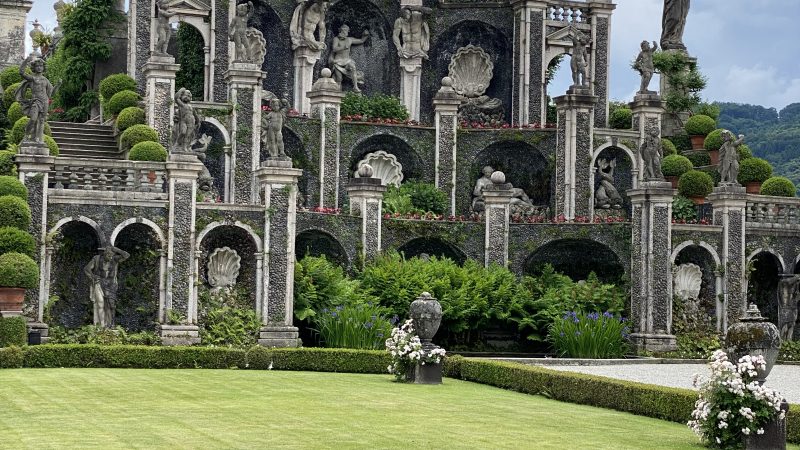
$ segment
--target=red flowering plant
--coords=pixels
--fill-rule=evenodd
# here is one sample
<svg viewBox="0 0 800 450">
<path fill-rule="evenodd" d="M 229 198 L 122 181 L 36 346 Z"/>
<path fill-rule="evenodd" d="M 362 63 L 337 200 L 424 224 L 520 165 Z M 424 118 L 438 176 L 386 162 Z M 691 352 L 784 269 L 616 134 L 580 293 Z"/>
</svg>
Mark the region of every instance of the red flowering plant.
<svg viewBox="0 0 800 450">
<path fill-rule="evenodd" d="M 411 220 L 437 221 L 458 222 L 480 222 L 482 219 L 478 214 L 474 213 L 470 215 L 460 215 L 456 216 L 452 215 L 446 216 L 442 214 L 435 214 L 431 212 L 425 213 L 385 213 L 382 217 L 386 220 L 392 219 Z"/>
<path fill-rule="evenodd" d="M 341 213 L 341 209 L 339 208 L 322 207 L 316 206 L 318 207 L 310 207 L 312 208 L 302 207 L 298 209 L 302 212 L 310 212 L 326 214 L 332 214 L 337 215 Z"/>
</svg>

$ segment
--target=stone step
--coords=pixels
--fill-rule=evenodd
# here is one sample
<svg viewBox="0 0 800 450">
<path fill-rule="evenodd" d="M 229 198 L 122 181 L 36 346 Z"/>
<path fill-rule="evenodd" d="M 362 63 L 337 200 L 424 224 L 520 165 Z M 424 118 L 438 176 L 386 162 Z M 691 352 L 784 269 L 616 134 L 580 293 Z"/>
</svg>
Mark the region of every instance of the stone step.
<svg viewBox="0 0 800 450">
<path fill-rule="evenodd" d="M 113 127 L 107 125 L 93 124 L 78 123 L 66 122 L 49 122 L 51 129 L 70 130 L 89 131 L 93 131 L 108 132 L 113 133 Z"/>
<path fill-rule="evenodd" d="M 71 143 L 67 142 L 63 143 L 57 140 L 56 141 L 61 149 L 72 149 L 90 151 L 102 151 L 107 152 L 118 153 L 118 149 L 116 145 L 108 145 L 84 143 Z"/>
<path fill-rule="evenodd" d="M 100 139 L 84 139 L 72 137 L 65 137 L 58 135 L 54 135 L 53 138 L 60 146 L 66 145 L 71 146 L 100 146 L 110 148 L 117 148 L 118 144 L 115 140 L 106 138 Z"/>
<path fill-rule="evenodd" d="M 119 160 L 123 159 L 121 155 L 117 154 L 105 153 L 86 153 L 71 151 L 67 150 L 60 153 L 59 157 L 72 158 L 80 158 L 94 161 L 95 160 Z"/>
<path fill-rule="evenodd" d="M 52 131 L 52 135 L 55 139 L 56 136 L 64 138 L 94 139 L 105 139 L 116 140 L 116 136 L 112 133 L 105 133 L 84 131 L 70 130 L 65 131 L 65 130 L 54 129 Z"/>
</svg>

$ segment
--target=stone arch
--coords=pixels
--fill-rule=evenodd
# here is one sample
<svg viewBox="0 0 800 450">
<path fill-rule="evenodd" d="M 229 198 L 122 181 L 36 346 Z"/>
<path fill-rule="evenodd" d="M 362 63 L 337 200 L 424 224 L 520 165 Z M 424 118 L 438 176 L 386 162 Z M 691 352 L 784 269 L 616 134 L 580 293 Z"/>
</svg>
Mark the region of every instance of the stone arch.
<svg viewBox="0 0 800 450">
<path fill-rule="evenodd" d="M 551 264 L 556 271 L 569 276 L 575 281 L 585 279 L 593 270 L 601 281 L 615 283 L 621 280 L 625 273 L 625 267 L 617 253 L 606 245 L 594 240 L 582 238 L 567 238 L 565 239 L 554 239 L 542 245 L 528 255 L 523 264 L 523 271 L 527 274 L 535 274 L 541 271 L 541 267 L 545 264 Z"/>
<path fill-rule="evenodd" d="M 548 160 L 542 151 L 528 143 L 520 141 L 498 141 L 489 145 L 475 155 L 469 170 L 470 194 L 475 183 L 482 175 L 483 166 L 490 166 L 495 170 L 505 172 L 507 182 L 512 183 L 515 187 L 523 189 L 534 205 L 546 206 L 550 204 L 552 171 L 548 169 Z"/>
<path fill-rule="evenodd" d="M 227 188 L 232 177 L 231 152 L 231 140 L 229 132 L 224 125 L 215 118 L 211 117 L 205 117 L 201 123 L 199 135 L 205 134 L 211 137 L 211 141 L 207 149 L 204 164 L 208 170 L 213 180 L 213 191 L 215 195 L 226 201 L 229 200 L 229 190 Z"/>
<path fill-rule="evenodd" d="M 670 257 L 673 267 L 690 262 L 700 267 L 702 274 L 702 282 L 699 297 L 699 305 L 701 312 L 704 311 L 714 318 L 716 330 L 721 332 L 725 330 L 725 312 L 724 303 L 719 296 L 723 293 L 723 280 L 722 273 L 718 270 L 721 266 L 721 261 L 717 252 L 712 246 L 702 241 L 685 241 L 675 247 Z M 679 320 L 676 316 L 673 320 Z"/>
<path fill-rule="evenodd" d="M 329 260 L 344 268 L 348 268 L 350 264 L 350 259 L 343 245 L 331 234 L 325 231 L 318 229 L 306 229 L 297 234 L 295 238 L 295 246 L 296 258 L 299 260 L 306 256 L 324 256 Z"/>
<path fill-rule="evenodd" d="M 133 218 L 125 221 L 115 229 L 111 239 L 112 245 L 130 254 L 128 259 L 120 263 L 118 271 L 118 286 L 116 313 L 116 323 L 126 329 L 133 331 L 151 330 L 156 323 L 162 323 L 166 320 L 165 313 L 167 254 L 161 230 L 151 221 Z"/>
<path fill-rule="evenodd" d="M 197 236 L 196 240 L 197 250 L 200 251 L 200 246 L 205 237 L 212 231 L 219 227 L 227 226 L 228 227 L 240 228 L 247 232 L 248 236 L 252 239 L 255 246 L 258 252 L 262 252 L 262 238 L 254 231 L 252 227 L 239 221 L 230 222 L 228 221 L 214 221 L 216 222 L 209 223 Z"/>
<path fill-rule="evenodd" d="M 597 169 L 596 165 L 599 158 L 613 158 L 616 165 L 613 184 L 622 198 L 622 203 L 625 211 L 630 212 L 631 208 L 630 199 L 626 194 L 626 190 L 638 188 L 638 166 L 636 156 L 626 147 L 620 144 L 614 145 L 607 143 L 599 147 L 593 152 L 589 176 L 592 193 L 590 207 L 592 210 L 590 216 L 594 215 L 595 202 L 594 200 L 596 191 L 600 186 L 601 181 L 597 174 Z"/>
<path fill-rule="evenodd" d="M 417 237 L 406 242 L 398 248 L 398 252 L 403 253 L 406 258 L 418 257 L 424 254 L 441 258 L 446 257 L 461 265 L 466 261 L 467 255 L 456 245 L 443 239 L 435 237 Z"/>
<path fill-rule="evenodd" d="M 756 304 L 764 317 L 768 318 L 773 323 L 778 324 L 778 306 L 779 302 L 777 285 L 786 266 L 780 253 L 768 248 L 760 248 L 748 255 L 748 266 L 752 268 L 747 285 L 747 300 Z"/>
<path fill-rule="evenodd" d="M 140 223 L 150 228 L 154 232 L 158 239 L 159 244 L 163 247 L 166 243 L 166 241 L 163 232 L 159 226 L 149 219 L 141 217 L 133 217 L 126 220 L 117 225 L 111 234 L 109 241 L 111 245 L 115 245 L 116 240 L 121 231 L 128 226 L 133 224 Z"/>
<path fill-rule="evenodd" d="M 423 165 L 423 159 L 413 147 L 401 137 L 389 133 L 385 133 L 367 137 L 360 140 L 356 143 L 350 153 L 351 155 L 350 163 L 347 168 L 348 171 L 347 176 L 352 176 L 353 172 L 357 169 L 357 163 L 370 153 L 382 150 L 395 156 L 403 168 L 403 181 L 411 179 L 423 180 L 425 172 Z"/>
<path fill-rule="evenodd" d="M 51 235 L 56 233 L 67 223 L 75 221 L 84 223 L 91 227 L 96 234 L 101 244 L 105 244 L 106 240 L 105 235 L 98 223 L 92 219 L 85 216 L 76 216 L 72 217 L 68 217 L 60 219 L 49 231 Z"/>
<path fill-rule="evenodd" d="M 206 122 L 214 127 L 219 131 L 222 136 L 225 145 L 230 146 L 231 144 L 231 139 L 230 134 L 226 126 L 221 123 L 217 118 L 213 117 L 203 117 L 203 122 Z"/>
<path fill-rule="evenodd" d="M 698 246 L 703 248 L 710 254 L 714 261 L 717 266 L 721 266 L 721 261 L 719 256 L 715 248 L 707 243 L 703 241 L 685 241 L 675 247 L 672 252 L 670 258 L 671 263 L 674 264 L 679 253 L 685 248 L 693 245 Z"/>
<path fill-rule="evenodd" d="M 768 247 L 760 247 L 750 253 L 747 258 L 747 261 L 750 262 L 757 256 L 762 253 L 766 253 L 771 255 L 779 261 L 780 265 L 780 269 L 781 273 L 785 273 L 789 270 L 780 252 Z M 797 258 L 800 259 L 800 257 Z"/>
</svg>

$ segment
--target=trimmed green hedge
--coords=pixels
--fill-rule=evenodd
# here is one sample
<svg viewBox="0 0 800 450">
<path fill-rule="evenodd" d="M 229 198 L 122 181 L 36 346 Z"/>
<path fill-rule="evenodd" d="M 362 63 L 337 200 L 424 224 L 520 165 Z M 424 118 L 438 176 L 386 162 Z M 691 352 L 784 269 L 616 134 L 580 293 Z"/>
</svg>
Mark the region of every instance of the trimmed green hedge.
<svg viewBox="0 0 800 450">
<path fill-rule="evenodd" d="M 737 152 L 740 163 L 741 162 L 746 159 L 752 158 L 753 156 L 752 150 L 751 150 L 749 146 L 745 144 L 742 144 L 737 147 Z"/>
<path fill-rule="evenodd" d="M 59 156 L 60 152 L 60 148 L 56 142 L 52 137 L 45 134 L 43 137 L 43 141 L 48 148 L 50 156 Z"/>
<path fill-rule="evenodd" d="M 679 177 L 678 187 L 679 193 L 687 197 L 704 197 L 712 192 L 714 184 L 712 177 L 706 173 L 695 170 L 690 170 Z"/>
<path fill-rule="evenodd" d="M 775 176 L 770 178 L 763 182 L 759 194 L 764 195 L 786 197 L 795 197 L 796 193 L 796 188 L 792 181 L 784 177 Z"/>
<path fill-rule="evenodd" d="M 141 99 L 140 95 L 136 92 L 131 90 L 124 90 L 113 95 L 106 103 L 106 112 L 112 116 L 117 116 L 123 110 L 130 107 L 136 107 Z"/>
<path fill-rule="evenodd" d="M 10 134 L 8 136 L 9 141 L 14 144 L 20 144 L 24 138 L 27 125 L 29 120 L 30 120 L 27 116 L 23 116 L 14 123 L 11 130 Z M 49 124 L 45 122 L 44 131 L 44 135 L 51 136 L 52 134 Z"/>
<path fill-rule="evenodd" d="M 0 197 L 0 224 L 7 226 L 12 226 L 24 230 L 28 230 L 31 222 L 31 211 L 26 201 L 16 196 L 8 195 L 4 195 Z"/>
<path fill-rule="evenodd" d="M 0 150 L 0 176 L 15 176 L 17 172 L 16 171 L 16 166 L 13 160 L 15 153 L 11 151 L 5 150 Z"/>
<path fill-rule="evenodd" d="M 11 195 L 27 201 L 28 192 L 25 186 L 18 178 L 11 176 L 0 176 L 0 196 Z"/>
<path fill-rule="evenodd" d="M 0 255 L 11 252 L 21 253 L 31 257 L 35 255 L 36 245 L 35 240 L 33 236 L 27 232 L 14 227 L 6 226 L 2 226 L 0 229 Z"/>
<path fill-rule="evenodd" d="M 7 111 L 6 118 L 11 125 L 24 116 L 20 102 L 13 102 L 9 107 Z"/>
<path fill-rule="evenodd" d="M 146 124 L 145 110 L 136 106 L 131 106 L 122 110 L 117 117 L 116 124 L 117 129 L 120 133 L 134 125 Z"/>
<path fill-rule="evenodd" d="M 665 157 L 662 161 L 662 171 L 664 176 L 672 176 L 679 177 L 685 173 L 693 169 L 693 164 L 689 159 L 681 155 L 674 154 Z"/>
<path fill-rule="evenodd" d="M 716 121 L 712 118 L 706 115 L 700 114 L 690 116 L 685 125 L 685 130 L 689 136 L 694 135 L 706 136 L 715 130 L 716 126 Z"/>
<path fill-rule="evenodd" d="M 158 133 L 152 128 L 144 124 L 130 126 L 120 135 L 120 143 L 123 150 L 130 150 L 135 145 L 141 142 L 148 142 L 146 141 L 158 142 L 159 138 Z"/>
<path fill-rule="evenodd" d="M 748 158 L 741 162 L 738 177 L 738 182 L 743 185 L 750 182 L 763 182 L 772 176 L 773 169 L 769 162 L 763 159 L 753 157 L 755 158 Z"/>
<path fill-rule="evenodd" d="M 663 153 L 665 157 L 668 156 L 677 154 L 677 149 L 675 145 L 671 140 L 662 137 L 661 141 L 662 143 Z"/>
<path fill-rule="evenodd" d="M 25 317 L 0 317 L 0 347 L 19 346 L 23 346 L 27 344 L 27 323 Z M 1 362 L 0 367 L 3 367 Z"/>
<path fill-rule="evenodd" d="M 9 85 L 3 85 L 4 90 L 3 95 L 3 105 L 10 105 L 16 101 L 16 90 L 21 86 L 21 82 L 19 82 Z"/>
<path fill-rule="evenodd" d="M 116 94 L 123 91 L 134 91 L 138 88 L 135 80 L 126 74 L 122 73 L 117 74 L 113 74 L 108 76 L 101 81 L 99 85 L 99 92 L 103 99 L 107 101 L 111 99 Z"/>
<path fill-rule="evenodd" d="M 704 148 L 710 151 L 715 150 L 719 150 L 722 145 L 722 132 L 726 130 L 723 129 L 716 129 L 707 135 L 704 141 Z"/>
<path fill-rule="evenodd" d="M 168 155 L 167 151 L 159 142 L 144 141 L 146 142 L 139 142 L 132 147 L 129 153 L 129 160 L 138 161 L 145 161 L 166 162 Z"/>
<path fill-rule="evenodd" d="M 32 289 L 38 286 L 39 279 L 39 266 L 32 258 L 24 254 L 15 252 L 10 252 L 0 255 L 0 287 Z"/>
<path fill-rule="evenodd" d="M 709 153 L 701 150 L 701 151 L 686 152 L 681 156 L 684 156 L 690 160 L 694 167 L 700 167 L 707 166 L 711 164 L 711 159 Z"/>
<path fill-rule="evenodd" d="M 0 86 L 7 87 L 13 84 L 22 82 L 23 79 L 19 72 L 19 65 L 15 65 L 3 69 L 0 73 Z M 31 73 L 29 70 L 27 72 Z"/>
<path fill-rule="evenodd" d="M 622 107 L 614 110 L 611 114 L 609 118 L 609 124 L 611 128 L 616 129 L 632 129 L 632 110 L 626 107 Z"/>
</svg>

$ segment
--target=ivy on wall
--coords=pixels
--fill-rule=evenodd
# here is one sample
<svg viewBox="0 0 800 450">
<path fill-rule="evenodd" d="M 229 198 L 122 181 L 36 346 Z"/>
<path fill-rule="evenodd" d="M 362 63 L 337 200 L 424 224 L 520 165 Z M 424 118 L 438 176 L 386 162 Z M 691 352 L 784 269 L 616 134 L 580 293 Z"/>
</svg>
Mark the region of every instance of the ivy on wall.
<svg viewBox="0 0 800 450">
<path fill-rule="evenodd" d="M 180 69 L 176 75 L 176 89 L 185 88 L 193 93 L 193 98 L 197 100 L 203 99 L 204 85 L 204 41 L 201 33 L 197 29 L 190 25 L 185 23 L 180 23 L 177 33 L 177 42 L 178 46 L 177 63 L 180 64 Z"/>
</svg>

